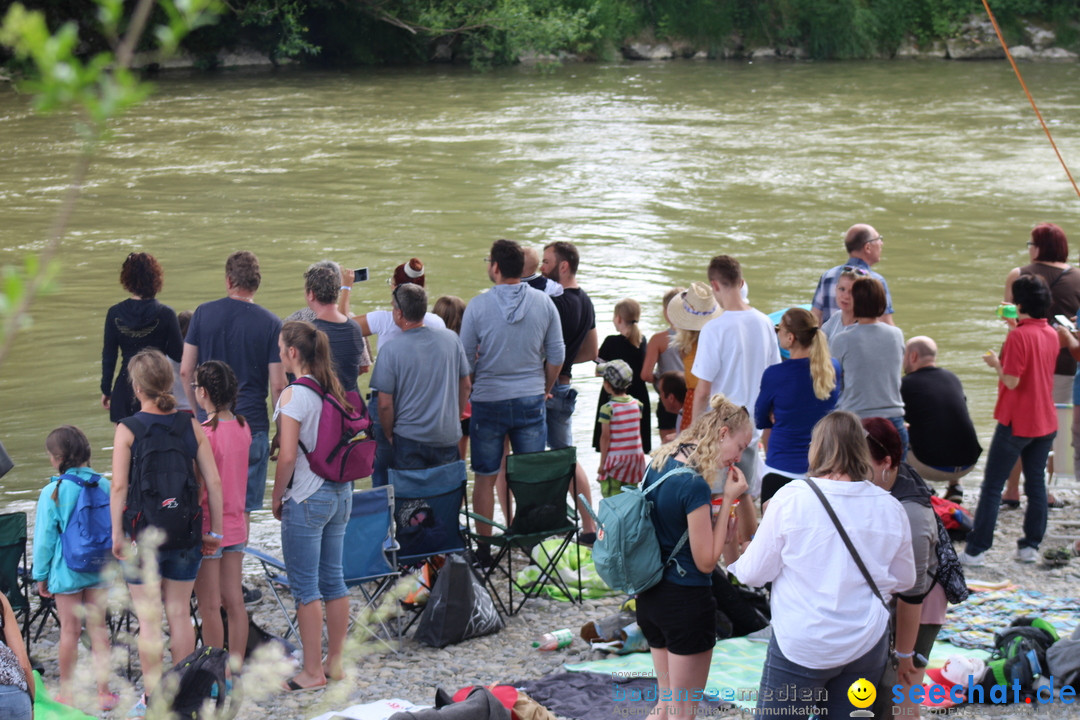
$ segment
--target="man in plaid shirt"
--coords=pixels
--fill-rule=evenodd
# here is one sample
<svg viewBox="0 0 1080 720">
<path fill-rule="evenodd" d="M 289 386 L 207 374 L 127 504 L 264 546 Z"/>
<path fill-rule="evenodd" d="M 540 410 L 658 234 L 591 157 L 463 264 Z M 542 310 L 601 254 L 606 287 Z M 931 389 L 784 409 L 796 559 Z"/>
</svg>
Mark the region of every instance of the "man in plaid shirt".
<svg viewBox="0 0 1080 720">
<path fill-rule="evenodd" d="M 874 278 L 880 281 L 884 287 L 886 295 L 886 311 L 881 320 L 889 324 L 894 324 L 892 318 L 893 310 L 890 292 L 886 280 L 879 274 L 870 268 L 881 260 L 884 238 L 872 226 L 865 224 L 855 224 L 845 232 L 845 246 L 849 254 L 846 264 L 835 266 L 821 275 L 812 303 L 812 312 L 822 325 L 833 313 L 838 311 L 835 294 L 836 284 L 842 272 L 846 270 Z"/>
</svg>

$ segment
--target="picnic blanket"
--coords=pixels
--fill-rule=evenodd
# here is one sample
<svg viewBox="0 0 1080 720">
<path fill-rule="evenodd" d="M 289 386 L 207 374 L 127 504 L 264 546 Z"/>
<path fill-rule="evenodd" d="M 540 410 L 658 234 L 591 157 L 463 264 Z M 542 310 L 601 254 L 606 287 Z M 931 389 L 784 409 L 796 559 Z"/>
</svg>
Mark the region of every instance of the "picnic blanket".
<svg viewBox="0 0 1080 720">
<path fill-rule="evenodd" d="M 964 603 L 949 607 L 945 622 L 938 635 L 938 641 L 946 641 L 957 647 L 989 651 L 993 649 L 994 632 L 1008 626 L 1017 616 L 1028 615 L 1042 617 L 1054 625 L 1060 636 L 1068 636 L 1079 624 L 1080 598 L 1058 598 L 1037 591 L 1014 588 L 1008 588 L 972 593 Z"/>
<path fill-rule="evenodd" d="M 86 714 L 74 707 L 60 703 L 52 698 L 43 683 L 40 675 L 36 669 L 33 673 L 35 686 L 35 696 L 33 710 L 35 720 L 94 720 L 93 716 Z"/>
<path fill-rule="evenodd" d="M 705 689 L 707 697 L 718 698 L 721 703 L 730 703 L 745 709 L 752 709 L 756 704 L 756 696 L 767 651 L 767 642 L 745 638 L 732 638 L 717 642 L 714 650 L 708 679 Z M 651 655 L 643 652 L 588 662 L 564 664 L 565 669 L 572 672 L 605 673 L 614 679 L 649 677 L 654 677 Z M 935 644 L 930 659 L 930 667 L 940 667 L 951 654 L 972 657 L 985 657 L 985 651 L 960 648 L 940 641 Z M 608 701 L 612 701 L 612 686 L 608 684 L 605 690 Z"/>
</svg>

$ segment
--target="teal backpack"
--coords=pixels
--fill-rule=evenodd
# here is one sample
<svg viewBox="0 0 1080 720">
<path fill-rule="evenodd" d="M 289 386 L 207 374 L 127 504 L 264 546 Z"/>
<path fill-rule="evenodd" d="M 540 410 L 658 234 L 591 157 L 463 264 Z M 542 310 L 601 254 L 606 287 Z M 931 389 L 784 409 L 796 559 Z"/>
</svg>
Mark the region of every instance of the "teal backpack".
<svg viewBox="0 0 1080 720">
<path fill-rule="evenodd" d="M 660 547 L 651 517 L 652 501 L 646 496 L 673 474 L 694 474 L 690 468 L 680 467 L 668 472 L 644 490 L 637 486 L 623 486 L 622 493 L 600 500 L 598 513 L 594 513 L 583 495 L 579 496 L 597 523 L 597 538 L 592 550 L 593 561 L 600 577 L 612 589 L 630 594 L 638 594 L 657 584 L 661 579 L 666 566 L 673 561 L 680 575 L 685 575 L 685 570 L 673 559 L 688 540 L 688 531 L 684 533 L 666 561 L 662 561 Z"/>
</svg>

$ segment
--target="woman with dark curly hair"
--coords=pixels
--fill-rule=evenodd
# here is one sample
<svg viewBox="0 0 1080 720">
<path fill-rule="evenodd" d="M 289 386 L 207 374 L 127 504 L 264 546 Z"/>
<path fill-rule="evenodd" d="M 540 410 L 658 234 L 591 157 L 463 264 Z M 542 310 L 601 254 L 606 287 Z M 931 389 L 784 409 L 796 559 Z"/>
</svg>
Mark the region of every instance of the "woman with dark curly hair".
<svg viewBox="0 0 1080 720">
<path fill-rule="evenodd" d="M 180 361 L 183 349 L 183 341 L 175 311 L 154 299 L 163 286 L 163 271 L 157 260 L 149 253 L 130 253 L 121 267 L 120 283 L 132 296 L 108 309 L 105 325 L 102 358 L 101 403 L 110 413 L 110 419 L 115 423 L 135 413 L 139 406 L 133 395 L 127 369 L 130 359 L 145 348 L 156 348 L 176 362 Z M 118 350 L 121 356 L 121 368 L 114 381 Z"/>
</svg>

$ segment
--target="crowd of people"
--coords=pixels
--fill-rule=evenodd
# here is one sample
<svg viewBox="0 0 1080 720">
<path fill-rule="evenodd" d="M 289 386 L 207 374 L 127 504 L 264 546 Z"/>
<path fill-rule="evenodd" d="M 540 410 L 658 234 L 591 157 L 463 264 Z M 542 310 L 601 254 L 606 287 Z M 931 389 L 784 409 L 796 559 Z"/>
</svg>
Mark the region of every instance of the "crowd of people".
<svg viewBox="0 0 1080 720">
<path fill-rule="evenodd" d="M 945 482 L 947 497 L 962 500 L 961 480 L 982 454 L 958 378 L 936 364 L 937 345 L 927 336 L 907 340 L 895 325 L 890 287 L 872 267 L 881 260 L 884 240 L 874 227 L 858 223 L 845 233 L 846 261 L 822 274 L 810 309 L 791 308 L 775 323 L 751 305 L 739 260 L 726 254 L 713 257 L 700 280 L 665 293 L 662 308 L 669 327 L 644 340 L 638 300 L 616 302 L 611 319 L 617 333 L 599 343 L 593 302 L 577 282 L 579 249 L 565 240 L 537 249 L 498 239 L 484 261 L 492 286 L 467 302 L 452 296 L 429 298 L 423 261 L 411 257 L 390 278 L 390 310 L 351 313 L 354 272 L 323 260 L 304 273 L 305 307 L 283 321 L 254 301 L 262 279 L 256 256 L 241 250 L 225 263 L 225 296 L 180 315 L 156 300 L 165 274 L 151 254 L 131 253 L 119 276 L 130 297 L 108 310 L 102 359 L 102 403 L 116 424 L 111 483 L 90 469 L 90 444 L 78 427 L 57 428 L 45 444 L 57 474 L 41 492 L 34 542 L 34 577 L 42 594 L 55 595 L 62 621 L 59 698 L 69 700 L 83 609 L 95 657 L 107 656 L 102 575 L 68 569 L 60 540 L 80 490 L 74 478 L 98 477 L 110 498 L 113 555 L 121 562 L 140 624 L 139 649 L 145 695 L 132 713 L 137 718 L 161 677 L 161 610 L 170 622 L 169 652 L 175 662 L 194 649 L 187 602 L 194 589 L 202 612 L 205 643 L 231 648 L 234 670 L 241 667 L 247 626 L 240 571 L 252 512 L 264 506 L 269 463 L 275 461 L 270 508 L 281 524 L 281 546 L 296 605 L 304 662 L 284 690 L 304 690 L 342 676 L 349 603 L 342 570 L 343 537 L 351 505 L 351 483 L 330 482 L 313 471 L 306 456 L 316 444 L 323 393 L 351 411 L 363 405 L 357 377 L 371 370 L 368 410 L 376 443 L 372 485 L 385 485 L 391 468 L 425 469 L 468 458 L 474 475 L 472 510 L 491 519 L 497 498 L 507 521 L 514 510 L 505 482 L 505 456 L 571 446 L 577 365 L 603 378 L 592 441 L 601 458 L 594 477 L 605 498 L 630 485 L 659 483 L 652 512 L 664 558 L 688 535 L 656 586 L 641 594 L 636 609 L 662 687 L 672 691 L 703 688 L 716 638 L 717 563 L 748 586 L 771 584 L 772 635 L 758 707 L 775 707 L 778 687 L 825 688 L 828 706 L 839 713 L 853 678 L 881 679 L 891 649 L 900 659 L 897 682 L 915 685 L 944 614 L 926 479 Z M 1053 403 L 1080 351 L 1074 332 L 1046 324 L 1050 311 L 1073 318 L 1080 307 L 1080 282 L 1068 266 L 1064 232 L 1045 223 L 1032 232 L 1032 264 L 1010 273 L 1005 293 L 1018 312 L 1001 353 L 985 357 L 1001 379 L 986 477 L 963 562 L 977 565 L 992 542 L 1002 490 L 1019 460 L 1028 504 L 1017 559 L 1032 562 L 1046 527 L 1044 467 L 1058 425 Z M 182 517 L 144 510 L 159 481 L 148 470 L 167 466 L 169 483 L 195 487 L 194 511 Z M 479 522 L 475 562 L 489 565 L 491 525 Z M 692 695 L 670 692 L 664 702 L 670 712 L 693 713 Z M 592 514 L 582 511 L 579 543 L 597 540 Z M 649 383 L 654 386 L 659 447 L 648 459 L 653 439 Z M 576 486 L 591 505 L 589 476 L 579 463 Z M 98 685 L 101 708 L 116 704 L 104 675 Z M 155 544 L 143 535 L 148 526 L 162 530 Z M 890 612 L 897 618 L 895 638 L 887 633 Z M 147 582 L 147 563 L 161 576 Z M 855 547 L 869 570 L 860 574 Z"/>
</svg>

